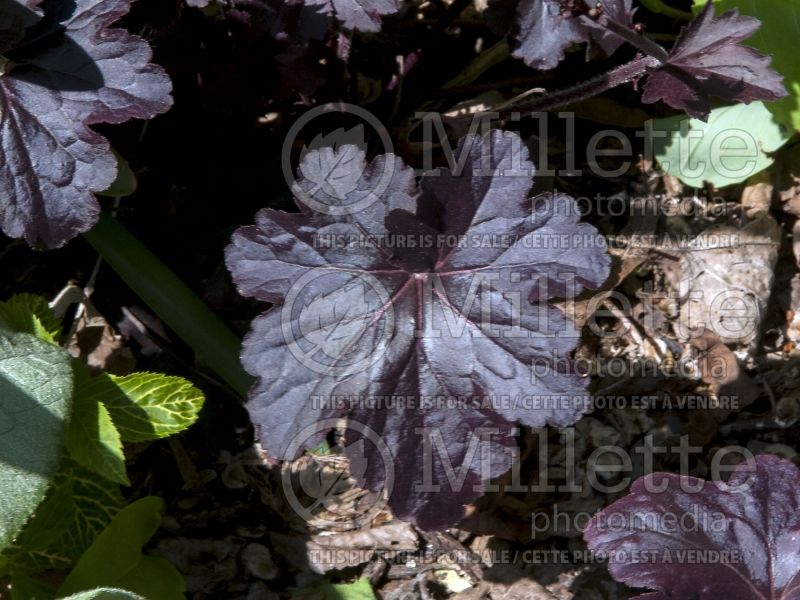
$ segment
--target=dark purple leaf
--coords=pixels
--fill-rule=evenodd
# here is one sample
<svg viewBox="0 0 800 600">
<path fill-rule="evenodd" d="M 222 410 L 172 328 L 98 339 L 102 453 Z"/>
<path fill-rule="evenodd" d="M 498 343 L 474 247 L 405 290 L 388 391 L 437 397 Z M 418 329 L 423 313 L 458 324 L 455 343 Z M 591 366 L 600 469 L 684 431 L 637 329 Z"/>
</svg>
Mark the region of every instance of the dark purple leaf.
<svg viewBox="0 0 800 600">
<path fill-rule="evenodd" d="M 514 50 L 513 56 L 522 59 L 527 65 L 540 70 L 554 69 L 564 57 L 566 49 L 575 44 L 587 41 L 587 30 L 579 20 L 564 16 L 559 2 L 555 0 L 521 0 L 517 7 L 519 31 L 516 37 L 517 46 Z"/>
<path fill-rule="evenodd" d="M 503 448 L 515 444 L 513 426 L 569 425 L 578 419 L 586 406 L 585 381 L 575 374 L 567 358 L 577 342 L 574 326 L 546 300 L 565 293 L 564 273 L 575 278 L 575 290 L 599 286 L 608 275 L 610 263 L 603 238 L 590 225 L 579 223 L 575 200 L 559 194 L 528 199 L 534 169 L 518 136 L 495 131 L 483 139 L 470 135 L 461 142 L 457 156 L 466 156 L 461 176 L 442 170 L 425 174 L 418 189 L 411 170 L 393 155 L 379 156 L 368 166 L 356 145 L 312 150 L 305 155 L 294 191 L 303 214 L 289 214 L 268 209 L 259 212 L 255 225 L 237 230 L 225 259 L 241 294 L 279 305 L 255 320 L 241 355 L 245 368 L 259 379 L 247 404 L 266 450 L 280 459 L 293 458 L 287 450 L 298 432 L 324 418 L 343 416 L 368 426 L 382 436 L 395 459 L 396 476 L 390 502 L 397 515 L 434 529 L 457 522 L 489 465 L 494 476 L 508 468 L 511 460 Z M 432 428 L 433 444 L 442 441 L 455 469 L 465 465 L 463 485 L 449 486 L 446 463 L 434 455 L 431 481 L 444 486 L 441 493 L 415 491 L 425 464 L 421 428 Z M 494 397 L 495 404 L 419 407 L 422 400 Z M 392 396 L 416 403 L 412 409 L 375 407 L 367 401 Z M 525 394 L 544 398 L 540 408 L 497 402 L 500 397 L 517 398 Z M 355 399 L 346 406 L 321 407 L 318 399 L 339 395 Z M 382 469 L 367 469 L 369 486 L 376 489 L 384 483 Z M 496 429 L 494 436 L 471 437 L 479 427 Z M 534 377 L 531 368 L 534 360 L 540 368 Z M 340 243 L 326 245 L 335 235 Z"/>
<path fill-rule="evenodd" d="M 654 589 L 658 592 L 636 597 L 649 600 L 673 598 L 685 600 L 797 600 L 800 596 L 800 472 L 792 462 L 770 455 L 759 455 L 753 462 L 740 464 L 727 482 L 728 489 L 721 483 L 666 473 L 656 473 L 638 479 L 632 486 L 630 495 L 612 504 L 592 518 L 583 536 L 591 551 L 609 558 L 608 567 L 614 578 L 633 587 Z"/>
<path fill-rule="evenodd" d="M 572 45 L 591 41 L 600 55 L 609 56 L 624 42 L 621 38 L 607 30 L 601 22 L 597 23 L 581 17 L 589 8 L 594 8 L 597 3 L 589 0 L 520 0 L 516 6 L 519 30 L 515 38 L 517 45 L 513 53 L 514 57 L 522 59 L 526 64 L 534 68 L 544 70 L 555 68 L 565 55 L 565 51 Z M 612 19 L 625 26 L 631 27 L 633 17 L 632 0 L 601 0 L 600 7 L 603 18 Z M 495 1 L 492 5 L 492 21 L 499 24 L 503 22 L 501 17 L 503 9 L 512 6 L 506 2 Z"/>
<path fill-rule="evenodd" d="M 740 44 L 757 30 L 761 22 L 757 19 L 741 15 L 735 10 L 725 12 L 715 19 L 713 4 L 710 0 L 701 13 L 682 30 L 665 66 L 650 74 L 645 84 L 642 100 L 646 103 L 661 101 L 692 116 L 705 120 L 710 110 L 709 96 L 715 96 L 724 100 L 748 103 L 755 100 L 773 101 L 788 95 L 782 84 L 784 78 L 769 67 L 772 58 Z"/>
<path fill-rule="evenodd" d="M 633 18 L 635 10 L 632 6 L 632 0 L 602 0 L 602 13 L 597 23 L 588 22 L 585 18 L 582 22 L 588 30 L 591 40 L 596 46 L 601 57 L 606 57 L 611 55 L 625 42 L 622 38 L 608 30 L 604 24 L 604 20 L 611 19 L 617 23 L 629 28 L 634 27 Z"/>
<path fill-rule="evenodd" d="M 319 9 L 324 14 L 336 18 L 345 28 L 368 32 L 376 32 L 381 30 L 381 16 L 397 13 L 400 6 L 400 0 L 302 0 L 305 6 Z"/>
<path fill-rule="evenodd" d="M 116 161 L 105 138 L 90 129 L 89 125 L 100 123 L 118 123 L 133 118 L 150 118 L 167 110 L 171 106 L 170 82 L 161 68 L 150 63 L 151 52 L 146 42 L 120 29 L 109 28 L 112 23 L 128 12 L 131 0 L 78 0 L 74 3 L 48 0 L 39 4 L 44 16 L 27 30 L 25 37 L 4 54 L 12 66 L 0 79 L 0 138 L 5 159 L 0 165 L 0 222 L 3 232 L 12 237 L 24 237 L 34 247 L 57 248 L 95 223 L 99 208 L 93 193 L 107 189 L 116 177 Z M 12 2 L 24 10 L 24 2 Z M 29 21 L 36 20 L 28 13 Z"/>
</svg>

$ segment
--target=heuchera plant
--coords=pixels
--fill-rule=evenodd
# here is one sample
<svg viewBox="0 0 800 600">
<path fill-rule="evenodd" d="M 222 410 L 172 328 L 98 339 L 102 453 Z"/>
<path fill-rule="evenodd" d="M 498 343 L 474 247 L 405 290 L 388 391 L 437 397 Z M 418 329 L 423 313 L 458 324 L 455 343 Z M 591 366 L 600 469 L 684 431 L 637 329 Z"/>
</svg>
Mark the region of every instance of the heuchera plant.
<svg viewBox="0 0 800 600">
<path fill-rule="evenodd" d="M 276 458 L 292 460 L 291 443 L 299 431 L 325 418 L 346 417 L 379 433 L 396 460 L 391 505 L 396 515 L 427 528 L 443 528 L 457 521 L 487 472 L 496 476 L 510 467 L 515 426 L 569 425 L 575 422 L 587 406 L 586 381 L 571 370 L 568 358 L 578 334 L 561 311 L 546 304 L 549 299 L 601 285 L 609 273 L 610 259 L 603 239 L 592 226 L 580 222 L 574 199 L 558 193 L 529 198 L 534 168 L 517 134 L 493 131 L 485 137 L 467 136 L 456 153 L 466 157 L 461 175 L 443 169 L 425 174 L 417 186 L 411 169 L 394 155 L 378 156 L 369 166 L 356 146 L 309 151 L 303 160 L 294 192 L 302 213 L 294 215 L 265 208 L 257 216 L 255 225 L 239 228 L 226 252 L 227 263 L 241 294 L 279 305 L 255 320 L 241 356 L 246 370 L 259 378 L 247 405 L 265 448 Z M 420 427 L 436 429 L 453 465 L 464 470 L 461 484 L 452 489 L 447 477 L 450 464 L 437 460 L 425 465 Z M 378 456 L 368 455 L 367 485 L 374 489 L 382 487 L 385 475 Z M 542 399 L 539 409 L 474 399 L 517 398 L 522 394 Z M 405 408 L 370 407 L 369 400 L 391 397 L 412 403 Z M 415 491 L 426 468 L 432 485 L 441 485 L 442 493 Z M 460 406 L 425 406 L 425 399 L 469 398 Z M 472 432 L 495 428 L 477 447 L 470 446 Z M 346 407 L 319 404 L 335 396 L 352 399 Z M 329 236 L 350 241 L 345 245 L 324 243 Z M 540 367 L 532 379 L 531 364 Z"/>
<path fill-rule="evenodd" d="M 593 552 L 608 557 L 609 569 L 614 578 L 630 586 L 658 591 L 635 597 L 642 600 L 665 600 L 672 598 L 699 600 L 764 600 L 771 599 L 796 600 L 800 595 L 800 473 L 792 462 L 770 455 L 761 455 L 738 466 L 726 484 L 667 473 L 654 473 L 634 481 L 630 495 L 610 505 L 592 518 L 583 537 Z"/>
<path fill-rule="evenodd" d="M 98 219 L 99 207 L 93 194 L 109 187 L 117 175 L 117 162 L 106 139 L 88 126 L 99 123 L 119 123 L 132 118 L 150 118 L 165 111 L 172 105 L 170 81 L 162 69 L 150 63 L 151 51 L 144 40 L 109 25 L 128 12 L 132 0 L 43 0 L 0 0 L 0 137 L 4 159 L 0 163 L 0 229 L 11 237 L 24 237 L 31 246 L 48 249 L 59 247 L 81 232 L 88 230 Z"/>
<path fill-rule="evenodd" d="M 756 31 L 760 24 L 757 19 L 740 15 L 736 10 L 728 11 L 715 19 L 713 4 L 710 0 L 699 15 L 684 28 L 670 52 L 630 27 L 630 5 L 617 2 L 599 3 L 600 8 L 587 9 L 583 3 L 549 0 L 540 2 L 560 5 L 560 12 L 553 13 L 554 7 L 543 9 L 542 18 L 533 26 L 540 29 L 542 21 L 552 21 L 546 29 L 552 33 L 532 36 L 530 43 L 523 38 L 515 54 L 535 66 L 538 59 L 550 61 L 541 68 L 553 68 L 563 56 L 562 37 L 552 35 L 553 31 L 564 31 L 569 42 L 592 41 L 606 52 L 613 50 L 617 41 L 623 39 L 640 50 L 640 54 L 632 60 L 588 82 L 532 100 L 523 106 L 515 105 L 512 110 L 545 111 L 593 97 L 607 90 L 626 83 L 637 83 L 644 77 L 643 102 L 650 103 L 660 101 L 705 121 L 710 111 L 710 97 L 715 96 L 726 101 L 750 103 L 755 100 L 773 101 L 787 96 L 782 77 L 769 67 L 771 58 L 741 44 Z"/>
</svg>

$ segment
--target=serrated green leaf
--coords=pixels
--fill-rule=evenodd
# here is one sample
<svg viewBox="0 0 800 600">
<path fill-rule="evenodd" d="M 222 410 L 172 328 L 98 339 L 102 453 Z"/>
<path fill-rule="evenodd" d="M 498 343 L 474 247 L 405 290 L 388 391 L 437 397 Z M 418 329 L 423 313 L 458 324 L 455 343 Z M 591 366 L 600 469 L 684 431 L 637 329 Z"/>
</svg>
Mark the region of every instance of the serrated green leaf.
<svg viewBox="0 0 800 600">
<path fill-rule="evenodd" d="M 72 486 L 74 508 L 67 531 L 55 547 L 58 551 L 76 560 L 91 546 L 99 535 L 109 524 L 125 505 L 125 501 L 117 485 L 99 478 L 73 461 L 65 459 L 55 485 L 65 485 L 70 481 Z"/>
<path fill-rule="evenodd" d="M 79 389 L 80 395 L 93 398 L 105 405 L 123 440 L 129 442 L 137 442 L 166 437 L 186 429 L 195 421 L 204 401 L 203 393 L 183 378 L 150 373 L 137 373 L 122 377 L 103 375 L 93 378 Z"/>
<path fill-rule="evenodd" d="M 0 550 L 11 543 L 42 499 L 57 470 L 65 427 L 70 412 L 72 392 L 72 372 L 69 355 L 66 351 L 26 333 L 13 333 L 0 326 L 0 491 Z"/>
<path fill-rule="evenodd" d="M 707 122 L 681 116 L 653 120 L 653 143 L 654 155 L 663 169 L 690 186 L 701 187 L 708 181 L 719 188 L 741 182 L 771 165 L 775 161 L 768 153 L 776 151 L 793 135 L 788 128 L 778 123 L 762 102 L 753 102 L 749 105 L 741 104 L 713 109 Z"/>
<path fill-rule="evenodd" d="M 163 501 L 155 497 L 145 497 L 122 509 L 81 558 L 67 577 L 59 591 L 60 595 L 74 594 L 79 591 L 99 587 L 123 588 L 144 596 L 150 600 L 182 600 L 185 587 L 183 578 L 171 564 L 164 559 L 141 555 L 143 546 L 160 526 Z"/>
<path fill-rule="evenodd" d="M 714 0 L 716 14 L 732 9 L 738 9 L 740 13 L 758 18 L 763 23 L 753 36 L 743 43 L 773 57 L 771 68 L 784 76 L 784 85 L 789 93 L 788 97 L 775 102 L 768 103 L 767 107 L 778 120 L 796 129 L 800 129 L 800 63 L 797 59 L 796 50 L 797 41 L 800 37 L 800 0 Z M 706 4 L 706 0 L 695 0 L 695 11 L 700 10 Z"/>
<path fill-rule="evenodd" d="M 83 396 L 78 387 L 73 403 L 73 416 L 67 431 L 66 444 L 72 458 L 84 467 L 112 481 L 125 485 L 131 485 L 126 472 L 125 459 L 121 438 L 105 406 L 92 397 Z"/>
<path fill-rule="evenodd" d="M 100 588 L 94 590 L 77 593 L 61 600 L 146 600 L 141 596 L 122 589 L 104 588 Z"/>
<path fill-rule="evenodd" d="M 52 485 L 45 498 L 37 508 L 34 516 L 25 526 L 14 543 L 3 554 L 3 558 L 11 566 L 11 570 L 39 571 L 51 567 L 69 567 L 70 559 L 65 556 L 54 556 L 52 550 L 67 530 L 74 507 L 72 482 L 68 481 L 60 485 Z M 32 553 L 41 554 L 47 557 L 43 563 L 30 557 Z"/>
<path fill-rule="evenodd" d="M 22 531 L 15 542 L 0 555 L 0 572 L 40 572 L 46 570 L 66 570 L 78 559 L 125 504 L 117 485 L 96 476 L 65 456 L 53 483 L 45 499 L 36 509 L 35 515 Z"/>
<path fill-rule="evenodd" d="M 61 325 L 54 315 L 47 302 L 43 297 L 31 294 L 16 294 L 6 301 L 0 303 L 0 319 L 13 331 L 32 334 L 41 339 L 56 344 L 61 332 Z"/>
</svg>

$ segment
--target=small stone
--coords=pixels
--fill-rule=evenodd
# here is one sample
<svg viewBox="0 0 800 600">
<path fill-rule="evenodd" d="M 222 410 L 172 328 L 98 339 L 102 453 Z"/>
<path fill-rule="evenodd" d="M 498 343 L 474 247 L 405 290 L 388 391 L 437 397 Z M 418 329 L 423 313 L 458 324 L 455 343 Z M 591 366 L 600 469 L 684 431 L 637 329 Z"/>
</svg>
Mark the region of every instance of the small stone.
<svg viewBox="0 0 800 600">
<path fill-rule="evenodd" d="M 241 554 L 241 558 L 248 572 L 259 579 L 266 580 L 271 580 L 276 578 L 278 574 L 277 567 L 272 559 L 270 550 L 261 544 L 256 543 L 252 543 L 245 547 Z"/>
</svg>

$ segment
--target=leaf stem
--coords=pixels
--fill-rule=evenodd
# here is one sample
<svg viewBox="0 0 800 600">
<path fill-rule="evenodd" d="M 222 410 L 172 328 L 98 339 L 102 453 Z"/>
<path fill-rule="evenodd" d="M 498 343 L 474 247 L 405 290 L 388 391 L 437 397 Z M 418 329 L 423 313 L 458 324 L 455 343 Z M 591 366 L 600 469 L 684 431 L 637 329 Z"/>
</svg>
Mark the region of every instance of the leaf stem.
<svg viewBox="0 0 800 600">
<path fill-rule="evenodd" d="M 503 116 L 523 110 L 534 112 L 544 112 L 579 102 L 598 95 L 608 90 L 632 81 L 645 74 L 650 70 L 662 66 L 661 62 L 656 58 L 649 56 L 640 56 L 600 76 L 568 88 L 543 95 L 523 103 L 504 106 L 499 112 Z"/>
<path fill-rule="evenodd" d="M 239 361 L 241 341 L 183 281 L 114 218 L 103 213 L 95 227 L 83 235 L 103 258 L 131 288 L 167 325 L 191 347 L 199 358 L 235 391 L 241 396 L 245 397 L 253 380 L 243 369 Z"/>
<path fill-rule="evenodd" d="M 667 62 L 669 58 L 668 52 L 658 44 L 652 40 L 638 33 L 627 26 L 613 19 L 606 15 L 602 15 L 600 24 L 612 33 L 620 37 L 643 53 L 657 59 L 663 64 Z M 584 23 L 596 25 L 597 23 L 592 19 L 585 15 L 581 15 L 580 18 Z"/>
</svg>

